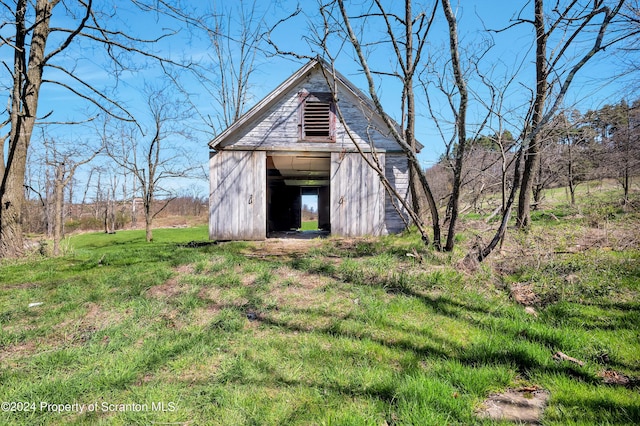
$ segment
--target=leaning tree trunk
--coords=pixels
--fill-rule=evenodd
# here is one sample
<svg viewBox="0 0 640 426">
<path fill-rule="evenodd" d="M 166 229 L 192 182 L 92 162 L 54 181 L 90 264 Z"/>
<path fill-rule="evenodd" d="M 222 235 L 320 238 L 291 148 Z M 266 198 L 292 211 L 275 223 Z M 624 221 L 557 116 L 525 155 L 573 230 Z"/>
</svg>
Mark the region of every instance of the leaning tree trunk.
<svg viewBox="0 0 640 426">
<path fill-rule="evenodd" d="M 57 1 L 37 0 L 30 45 L 28 63 L 26 57 L 27 46 L 26 35 L 29 30 L 25 25 L 25 17 L 28 4 L 27 0 L 19 0 L 16 4 L 16 33 L 13 76 L 13 84 L 11 97 L 10 114 L 11 127 L 6 162 L 2 161 L 0 168 L 2 179 L 0 183 L 0 257 L 17 257 L 22 255 L 24 251 L 22 228 L 22 209 L 25 197 L 24 190 L 27 154 L 35 122 L 38 99 L 45 59 L 45 46 L 50 31 L 49 26 L 51 10 Z M 0 158 L 5 159 L 3 152 Z"/>
<path fill-rule="evenodd" d="M 502 219 L 499 227 L 494 236 L 488 245 L 478 251 L 476 259 L 478 262 L 482 262 L 499 244 L 502 245 L 506 232 L 508 223 L 511 216 L 511 212 L 520 181 L 521 176 L 520 171 L 520 166 L 523 147 L 521 147 L 516 154 L 513 178 L 514 180 L 507 200 L 502 213 Z M 466 257 L 471 259 L 473 255 L 472 253 L 468 253 Z"/>
</svg>

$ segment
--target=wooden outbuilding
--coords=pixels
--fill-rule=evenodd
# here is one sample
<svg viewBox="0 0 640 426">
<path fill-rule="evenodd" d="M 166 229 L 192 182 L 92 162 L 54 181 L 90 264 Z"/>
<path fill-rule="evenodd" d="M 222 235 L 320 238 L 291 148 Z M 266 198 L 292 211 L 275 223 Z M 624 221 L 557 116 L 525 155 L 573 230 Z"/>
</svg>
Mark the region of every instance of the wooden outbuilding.
<svg viewBox="0 0 640 426">
<path fill-rule="evenodd" d="M 409 199 L 408 176 L 408 160 L 367 97 L 340 74 L 333 74 L 329 66 L 320 60 L 311 60 L 210 143 L 210 194 L 209 233 L 212 240 L 263 240 L 272 233 L 301 228 L 301 197 L 305 194 L 316 194 L 318 201 L 318 226 L 334 235 L 347 236 L 381 235 L 401 232 L 409 220 L 399 201 L 386 191 L 378 175 L 367 163 L 355 144 L 371 159 L 375 156 L 385 174 L 400 196 Z M 330 86 L 334 89 L 344 124 L 339 121 Z"/>
</svg>

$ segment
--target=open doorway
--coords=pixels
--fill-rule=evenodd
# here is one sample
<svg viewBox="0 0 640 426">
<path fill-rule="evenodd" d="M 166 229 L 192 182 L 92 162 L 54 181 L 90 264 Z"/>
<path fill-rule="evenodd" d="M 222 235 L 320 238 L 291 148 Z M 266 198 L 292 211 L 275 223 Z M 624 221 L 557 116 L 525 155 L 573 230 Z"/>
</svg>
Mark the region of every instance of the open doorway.
<svg viewBox="0 0 640 426">
<path fill-rule="evenodd" d="M 311 238 L 320 235 L 326 235 L 330 232 L 329 201 L 329 180 L 330 158 L 328 153 L 294 153 L 287 155 L 267 155 L 267 237 L 288 237 Z"/>
<path fill-rule="evenodd" d="M 318 188 L 308 188 L 302 187 L 301 190 L 302 203 L 301 210 L 301 231 L 319 231 L 318 222 Z"/>
</svg>

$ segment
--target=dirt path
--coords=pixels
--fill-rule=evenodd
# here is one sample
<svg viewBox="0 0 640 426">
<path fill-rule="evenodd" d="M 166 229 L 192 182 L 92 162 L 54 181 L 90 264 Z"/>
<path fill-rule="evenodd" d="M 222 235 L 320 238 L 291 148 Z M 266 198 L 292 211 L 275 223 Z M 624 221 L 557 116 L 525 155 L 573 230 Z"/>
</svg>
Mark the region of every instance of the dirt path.
<svg viewBox="0 0 640 426">
<path fill-rule="evenodd" d="M 323 243 L 323 240 L 319 238 L 308 239 L 298 238 L 269 238 L 265 240 L 253 243 L 251 247 L 246 250 L 246 255 L 252 257 L 290 256 L 296 256 L 303 255 L 309 252 L 310 249 L 321 247 Z"/>
</svg>

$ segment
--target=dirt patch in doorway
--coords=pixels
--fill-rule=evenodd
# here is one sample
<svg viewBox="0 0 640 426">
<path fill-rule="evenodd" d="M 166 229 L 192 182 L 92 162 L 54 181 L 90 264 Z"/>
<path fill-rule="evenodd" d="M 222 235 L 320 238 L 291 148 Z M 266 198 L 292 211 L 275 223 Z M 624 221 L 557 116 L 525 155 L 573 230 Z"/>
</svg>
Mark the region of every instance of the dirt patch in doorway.
<svg viewBox="0 0 640 426">
<path fill-rule="evenodd" d="M 253 244 L 243 253 L 248 257 L 263 258 L 283 256 L 288 257 L 293 257 L 305 255 L 311 250 L 322 246 L 323 242 L 321 239 L 306 239 L 284 238 L 270 238 Z"/>
</svg>

